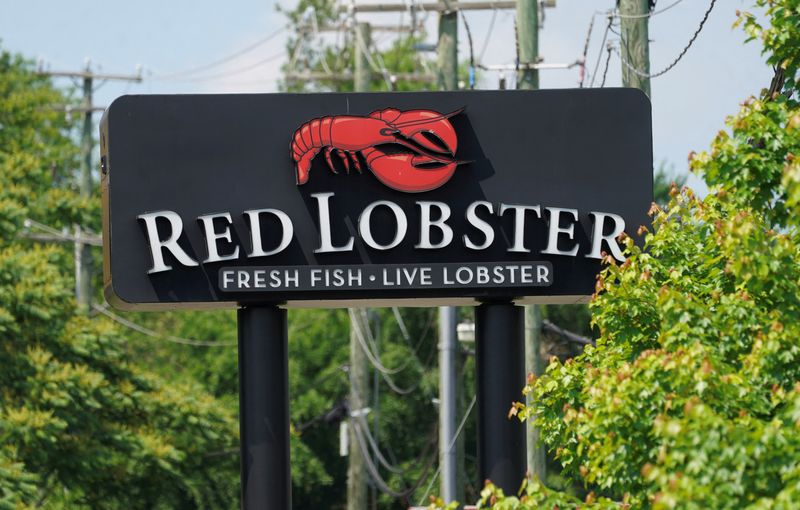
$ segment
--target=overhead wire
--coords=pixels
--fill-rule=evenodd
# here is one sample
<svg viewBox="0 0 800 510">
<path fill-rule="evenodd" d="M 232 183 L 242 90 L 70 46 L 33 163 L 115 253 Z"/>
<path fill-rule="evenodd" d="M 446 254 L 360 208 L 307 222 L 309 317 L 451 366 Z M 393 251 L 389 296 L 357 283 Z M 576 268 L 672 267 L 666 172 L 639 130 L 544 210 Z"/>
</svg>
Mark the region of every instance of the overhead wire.
<svg viewBox="0 0 800 510">
<path fill-rule="evenodd" d="M 586 61 L 592 32 L 596 16 L 597 15 L 592 15 L 588 29 L 582 54 L 581 75 L 580 73 L 579 87 L 583 88 L 586 76 Z"/>
<path fill-rule="evenodd" d="M 470 90 L 475 88 L 475 62 L 473 48 L 473 41 L 471 32 L 470 27 L 463 10 L 462 9 L 458 9 L 465 27 L 468 39 L 469 55 L 469 72 L 468 76 L 469 86 Z"/>
<path fill-rule="evenodd" d="M 379 470 L 370 457 L 363 433 L 363 431 L 358 423 L 351 421 L 353 426 L 357 443 L 367 471 L 375 485 L 380 491 L 393 497 L 399 499 L 403 499 L 407 498 L 415 492 L 424 482 L 436 456 L 435 452 L 429 456 L 418 479 L 409 487 L 401 491 L 397 491 L 391 488 L 386 481 L 380 474 Z M 432 440 L 429 445 L 433 444 L 436 440 Z"/>
<path fill-rule="evenodd" d="M 609 14 L 617 18 L 633 19 L 650 18 L 654 16 L 658 15 L 671 9 L 684 1 L 685 0 L 676 0 L 671 4 L 663 8 L 658 10 L 654 10 L 650 12 L 645 14 L 633 15 L 621 14 L 613 11 Z"/>
<path fill-rule="evenodd" d="M 660 71 L 655 73 L 646 73 L 637 68 L 625 59 L 621 52 L 615 49 L 623 64 L 636 75 L 642 77 L 651 79 L 661 76 L 665 74 L 675 67 L 678 63 L 685 55 L 691 47 L 703 29 L 705 24 L 707 21 L 711 12 L 716 4 L 716 0 L 711 0 L 710 4 L 703 17 L 698 27 L 690 39 L 687 44 L 674 60 L 670 64 Z"/>
<path fill-rule="evenodd" d="M 221 342 L 201 341 L 173 336 L 174 335 L 163 335 L 153 330 L 135 323 L 112 312 L 106 307 L 95 303 L 91 305 L 93 309 L 114 321 L 128 328 L 150 337 L 165 340 L 172 343 L 200 347 L 227 347 L 237 345 L 237 342 Z"/>
<path fill-rule="evenodd" d="M 324 46 L 320 44 L 321 49 L 318 53 L 320 54 L 320 63 L 324 70 L 326 74 L 330 75 L 334 74 L 329 65 L 327 59 L 327 57 Z M 322 37 L 320 33 L 318 24 L 317 15 L 317 11 L 312 6 L 313 14 L 311 21 L 312 29 L 314 33 L 316 40 L 322 42 Z"/>
<path fill-rule="evenodd" d="M 255 62 L 239 68 L 228 71 L 207 75 L 195 76 L 191 76 L 183 78 L 179 77 L 171 78 L 152 78 L 156 81 L 179 82 L 200 82 L 212 80 L 216 80 L 220 78 L 225 78 L 246 72 L 267 63 L 278 59 L 285 55 L 282 50 L 281 52 L 274 54 Z"/>
<path fill-rule="evenodd" d="M 406 472 L 390 463 L 380 451 L 377 442 L 370 432 L 366 419 L 363 415 L 354 415 L 350 410 L 348 424 L 352 427 L 360 453 L 368 471 L 369 475 L 379 490 L 396 498 L 407 498 L 422 485 L 433 462 L 437 456 L 435 452 L 429 456 L 419 477 L 410 488 L 399 491 L 392 489 L 381 475 L 370 454 L 367 442 L 381 465 L 392 473 L 400 475 Z M 431 446 L 437 442 L 438 438 L 435 435 L 412 464 L 417 465 L 422 462 Z M 358 393 L 358 386 L 353 379 L 352 372 L 348 372 L 351 388 L 356 392 L 358 401 L 364 401 Z"/>
<path fill-rule="evenodd" d="M 448 443 L 446 451 L 450 451 L 453 447 L 456 441 L 464 427 L 468 418 L 470 415 L 472 410 L 476 403 L 477 396 L 473 396 L 472 400 L 450 442 Z M 419 501 L 419 506 L 422 506 L 429 495 L 431 490 L 441 471 L 441 465 L 440 463 L 424 493 L 423 498 Z"/>
<path fill-rule="evenodd" d="M 596 77 L 602 55 L 603 48 L 605 45 L 608 36 L 608 32 L 612 29 L 611 28 L 614 18 L 609 15 L 608 18 L 608 23 L 604 32 L 600 47 L 594 68 L 592 74 L 591 81 L 589 85 L 590 88 L 593 87 Z"/>
<path fill-rule="evenodd" d="M 611 57 L 612 49 L 612 45 L 610 41 L 607 45 L 607 56 L 600 86 L 600 88 L 603 88 L 606 82 L 607 74 Z"/>
<path fill-rule="evenodd" d="M 348 309 L 349 317 L 350 315 L 351 324 L 354 328 L 356 338 L 363 351 L 368 359 L 379 372 L 389 375 L 393 375 L 398 373 L 404 369 L 411 362 L 408 359 L 402 366 L 392 369 L 385 367 L 373 352 L 371 348 L 367 344 L 366 335 L 363 330 L 362 317 L 358 317 L 354 309 Z"/>
<path fill-rule="evenodd" d="M 495 7 L 492 10 L 492 16 L 489 23 L 489 27 L 487 30 L 487 34 L 484 40 L 478 59 L 479 62 L 483 62 L 483 59 L 493 32 L 498 11 Z"/>
<path fill-rule="evenodd" d="M 391 79 L 388 71 L 385 66 L 381 67 L 375 61 L 370 50 L 362 39 L 356 34 L 354 38 L 361 52 L 363 52 L 369 65 L 373 71 L 382 75 L 386 84 L 388 91 L 392 89 Z M 376 53 L 380 53 L 376 49 Z"/>
<path fill-rule="evenodd" d="M 392 311 L 395 319 L 401 332 L 401 335 L 411 351 L 411 356 L 415 361 L 421 373 L 425 373 L 425 366 L 419 358 L 419 349 L 426 337 L 432 321 L 427 324 L 416 345 L 413 345 L 410 334 L 406 326 L 398 307 L 392 307 Z M 422 385 L 423 390 L 430 401 L 433 402 L 433 395 L 430 389 L 427 385 Z M 422 382 L 421 377 L 419 380 L 420 386 Z"/>
<path fill-rule="evenodd" d="M 202 71 L 210 69 L 226 63 L 257 48 L 275 38 L 286 30 L 289 26 L 284 26 L 259 39 L 239 50 L 220 58 L 199 66 L 178 71 L 154 75 L 159 78 L 164 78 L 196 73 Z"/>
<path fill-rule="evenodd" d="M 383 467 L 392 473 L 401 475 L 406 472 L 402 469 L 390 463 L 381 452 L 376 440 L 370 431 L 364 415 L 360 414 L 354 418 L 359 421 L 359 425 L 362 429 L 361 431 L 365 436 L 373 453 Z"/>
</svg>

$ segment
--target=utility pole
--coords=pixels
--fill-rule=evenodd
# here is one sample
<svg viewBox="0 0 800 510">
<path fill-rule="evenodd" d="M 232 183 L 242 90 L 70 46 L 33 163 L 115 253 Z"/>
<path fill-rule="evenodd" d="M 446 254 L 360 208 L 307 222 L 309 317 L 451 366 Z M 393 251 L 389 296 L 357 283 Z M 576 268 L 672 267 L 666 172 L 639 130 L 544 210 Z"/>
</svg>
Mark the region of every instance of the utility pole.
<svg viewBox="0 0 800 510">
<path fill-rule="evenodd" d="M 618 7 L 620 15 L 621 32 L 620 53 L 623 61 L 621 69 L 623 86 L 639 88 L 649 96 L 651 96 L 650 79 L 637 74 L 624 63 L 626 62 L 632 67 L 648 75 L 650 71 L 649 52 L 649 28 L 650 0 L 618 0 Z"/>
<path fill-rule="evenodd" d="M 516 7 L 516 22 L 518 53 L 518 58 L 520 66 L 517 77 L 517 89 L 539 89 L 539 78 L 538 69 L 529 66 L 539 62 L 538 47 L 538 33 L 539 25 L 538 0 L 518 0 Z"/>
<path fill-rule="evenodd" d="M 361 321 L 361 309 L 350 309 L 349 313 L 351 322 L 350 341 L 350 363 L 349 370 L 350 390 L 348 400 L 349 423 L 348 432 L 349 457 L 348 462 L 347 491 L 347 510 L 365 510 L 367 506 L 367 474 L 364 460 L 360 450 L 355 428 L 358 417 L 364 414 L 366 403 L 366 393 L 368 382 L 367 358 L 359 342 L 366 341 L 363 321 Z"/>
<path fill-rule="evenodd" d="M 441 471 L 440 494 L 445 502 L 449 503 L 459 499 L 457 446 L 453 444 L 458 418 L 458 364 L 460 357 L 457 336 L 457 307 L 439 307 L 439 316 L 439 460 Z M 437 53 L 437 79 L 439 90 L 456 90 L 458 81 L 457 73 L 458 69 L 457 40 L 458 16 L 457 10 L 446 10 L 439 13 Z"/>
<path fill-rule="evenodd" d="M 369 64 L 369 56 L 367 53 L 369 49 L 371 37 L 371 28 L 369 23 L 363 22 L 356 23 L 356 31 L 354 39 L 355 43 L 355 51 L 354 90 L 357 92 L 366 92 L 370 90 L 370 85 L 372 73 Z"/>
<path fill-rule="evenodd" d="M 543 369 L 543 362 L 541 352 L 542 322 L 542 307 L 538 305 L 525 305 L 525 333 L 526 373 L 541 376 Z M 544 482 L 546 474 L 546 455 L 544 447 L 538 444 L 539 438 L 539 429 L 529 423 L 526 429 L 527 463 L 529 474 Z M 532 397 L 528 396 L 528 404 L 532 404 Z"/>
<path fill-rule="evenodd" d="M 379 427 L 380 409 L 380 375 L 377 368 L 373 368 L 373 375 L 372 411 L 373 419 L 372 425 L 373 429 L 372 435 L 375 442 L 375 449 L 379 451 L 379 435 L 380 431 Z M 374 310 L 369 310 L 366 319 L 366 326 L 370 332 L 369 336 L 375 340 L 375 355 L 380 360 L 380 315 Z M 378 506 L 378 496 L 375 484 L 371 484 L 371 489 L 370 494 L 372 509 L 377 510 Z"/>
<path fill-rule="evenodd" d="M 93 77 L 87 62 L 86 74 L 83 79 L 83 107 L 85 108 L 82 131 L 81 148 L 82 153 L 79 189 L 82 197 L 87 198 L 91 195 L 92 187 L 91 165 L 93 144 L 92 112 Z M 91 251 L 88 245 L 76 242 L 75 250 L 76 260 L 76 298 L 79 312 L 88 313 L 91 306 L 91 263 Z M 80 237 L 80 226 L 76 226 L 76 237 Z"/>
<path fill-rule="evenodd" d="M 349 443 L 349 457 L 347 487 L 347 510 L 366 510 L 368 506 L 368 497 L 367 474 L 365 464 L 356 435 L 354 413 L 363 414 L 367 401 L 368 375 L 368 361 L 360 343 L 367 341 L 367 329 L 371 325 L 362 319 L 362 309 L 350 309 L 351 330 L 350 339 L 350 387 L 349 408 L 350 412 Z M 370 23 L 360 22 L 355 25 L 354 44 L 355 59 L 353 77 L 354 89 L 357 93 L 370 91 L 372 72 L 369 65 L 369 55 L 365 52 L 369 51 L 371 32 Z M 365 419 L 362 423 L 367 423 Z"/>
<path fill-rule="evenodd" d="M 103 110 L 93 105 L 93 88 L 95 80 L 109 80 L 124 81 L 140 83 L 142 79 L 141 73 L 134 75 L 129 75 L 94 73 L 87 61 L 85 69 L 81 71 L 38 71 L 37 74 L 53 77 L 65 77 L 82 79 L 83 105 L 78 109 L 73 109 L 67 106 L 57 107 L 66 111 L 78 110 L 83 113 L 83 122 L 81 140 L 81 160 L 79 184 L 80 195 L 85 198 L 90 197 L 93 189 L 92 172 L 92 157 L 94 144 L 93 131 L 93 112 Z M 88 313 L 91 307 L 92 284 L 91 273 L 92 260 L 90 246 L 82 242 L 81 225 L 75 225 L 75 269 L 76 279 L 75 290 L 78 309 L 81 313 Z"/>
<path fill-rule="evenodd" d="M 441 468 L 441 476 L 440 495 L 446 504 L 457 500 L 458 473 L 457 466 L 457 448 L 453 441 L 455 435 L 457 423 L 458 391 L 458 374 L 459 346 L 457 338 L 457 308 L 449 306 L 439 307 L 439 366 L 440 378 L 439 391 L 439 464 Z"/>
<path fill-rule="evenodd" d="M 440 12 L 438 29 L 437 60 L 438 87 L 442 90 L 457 90 L 457 72 L 458 68 L 457 53 L 457 44 L 458 12 L 455 10 L 447 10 Z"/>
<path fill-rule="evenodd" d="M 517 89 L 535 90 L 539 88 L 539 76 L 538 69 L 534 66 L 540 62 L 538 51 L 539 9 L 538 0 L 517 0 L 517 24 L 518 58 L 520 66 L 517 77 Z M 542 364 L 540 348 L 542 327 L 542 310 L 540 305 L 526 305 L 524 310 L 525 320 L 525 367 L 526 373 L 540 375 Z M 539 430 L 530 424 L 526 427 L 527 467 L 529 474 L 543 481 L 545 477 L 545 452 L 543 447 L 538 444 Z M 529 396 L 528 403 L 532 402 Z"/>
</svg>

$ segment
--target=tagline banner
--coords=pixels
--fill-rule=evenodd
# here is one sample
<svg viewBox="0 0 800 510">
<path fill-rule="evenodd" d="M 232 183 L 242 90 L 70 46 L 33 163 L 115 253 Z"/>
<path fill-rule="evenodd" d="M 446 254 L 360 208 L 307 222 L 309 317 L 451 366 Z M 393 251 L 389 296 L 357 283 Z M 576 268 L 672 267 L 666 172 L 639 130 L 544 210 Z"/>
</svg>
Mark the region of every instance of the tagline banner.
<svg viewBox="0 0 800 510">
<path fill-rule="evenodd" d="M 553 266 L 548 262 L 536 262 L 528 263 L 505 262 L 488 264 L 430 264 L 318 266 L 250 267 L 222 267 L 218 274 L 218 286 L 224 292 L 275 292 L 323 290 L 328 291 L 355 290 L 434 289 L 497 287 L 519 288 L 524 287 L 546 287 L 553 284 Z"/>
</svg>

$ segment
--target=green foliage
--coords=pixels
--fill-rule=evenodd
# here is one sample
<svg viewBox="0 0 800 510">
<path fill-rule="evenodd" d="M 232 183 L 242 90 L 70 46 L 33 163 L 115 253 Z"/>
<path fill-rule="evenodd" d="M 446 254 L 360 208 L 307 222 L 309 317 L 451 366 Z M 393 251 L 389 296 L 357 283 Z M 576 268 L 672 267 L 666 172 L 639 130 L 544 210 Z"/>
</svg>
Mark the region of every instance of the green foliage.
<svg viewBox="0 0 800 510">
<path fill-rule="evenodd" d="M 237 430 L 234 416 L 192 382 L 168 384 L 137 366 L 126 352 L 125 339 L 108 321 L 76 315 L 73 297 L 71 246 L 44 246 L 24 239 L 24 220 L 29 217 L 59 228 L 80 224 L 98 229 L 99 201 L 82 199 L 74 192 L 73 173 L 77 151 L 67 120 L 51 106 L 70 102 L 45 79 L 32 73 L 28 63 L 3 51 L 0 55 L 0 274 L 0 508 L 231 508 L 236 506 L 235 480 L 224 475 L 234 469 L 232 459 L 215 456 L 213 452 L 235 446 Z"/>
<path fill-rule="evenodd" d="M 737 115 L 729 117 L 726 122 L 732 132 L 720 131 L 713 141 L 711 151 L 694 154 L 691 160 L 691 168 L 704 177 L 709 186 L 724 187 L 731 195 L 730 200 L 761 213 L 775 226 L 785 226 L 790 216 L 787 186 L 792 188 L 796 178 L 784 183 L 784 171 L 787 164 L 791 164 L 800 149 L 800 110 L 796 102 L 782 95 L 775 98 L 759 99 L 751 98 L 744 103 Z"/>
<path fill-rule="evenodd" d="M 797 43 L 797 32 L 800 25 L 800 3 L 796 0 L 756 0 L 755 4 L 758 8 L 765 9 L 766 15 L 769 20 L 769 26 L 762 26 L 753 14 L 738 12 L 738 19 L 735 26 L 742 25 L 750 40 L 760 40 L 763 46 L 763 53 L 767 58 L 767 63 L 778 69 L 782 70 L 785 77 L 785 81 L 783 90 L 787 92 L 797 91 L 800 85 L 797 80 L 800 69 L 800 47 Z"/>
<path fill-rule="evenodd" d="M 553 358 L 543 375 L 524 388 L 534 403 L 514 405 L 519 417 L 537 424 L 543 441 L 563 466 L 562 476 L 581 483 L 589 493 L 583 502 L 529 480 L 518 497 L 506 497 L 492 485 L 486 488 L 480 505 L 497 508 L 796 509 L 800 498 L 800 317 L 800 170 L 796 159 L 800 145 L 800 110 L 791 96 L 800 92 L 797 81 L 800 20 L 797 0 L 758 0 L 755 5 L 766 8 L 770 24 L 762 28 L 750 14 L 740 14 L 740 22 L 751 37 L 762 40 L 768 62 L 783 70 L 783 93 L 748 99 L 712 142 L 711 149 L 691 157 L 691 168 L 706 179 L 712 193 L 701 199 L 689 190 L 673 187 L 668 203 L 651 208 L 652 225 L 640 228 L 646 239 L 642 247 L 625 238 L 627 261 L 620 265 L 608 257 L 590 307 L 598 334 L 597 345 L 565 363 Z"/>
<path fill-rule="evenodd" d="M 654 174 L 653 185 L 653 201 L 661 206 L 665 206 L 669 202 L 670 198 L 669 192 L 673 186 L 682 187 L 685 183 L 687 179 L 686 175 L 675 174 L 673 170 L 669 168 L 665 162 L 663 162 L 656 170 Z"/>
<path fill-rule="evenodd" d="M 348 21 L 340 9 L 341 4 L 332 0 L 300 0 L 292 10 L 281 10 L 288 19 L 294 35 L 287 41 L 287 54 L 289 58 L 283 69 L 287 76 L 280 88 L 290 92 L 352 92 L 354 88 L 353 79 L 341 79 L 352 76 L 356 54 L 353 30 L 347 27 Z M 370 91 L 386 91 L 390 89 L 389 76 L 377 73 L 384 66 L 388 73 L 408 73 L 431 76 L 431 64 L 426 57 L 415 50 L 415 44 L 422 42 L 425 36 L 424 32 L 395 38 L 389 49 L 379 50 L 374 44 L 367 48 L 372 76 Z M 395 86 L 397 91 L 435 90 L 435 83 L 397 79 Z M 339 27 L 334 45 L 327 43 L 321 36 L 324 27 Z M 306 80 L 291 79 L 291 74 L 315 73 L 314 79 Z M 380 37 L 380 32 L 374 31 L 370 37 L 374 41 Z M 325 74 L 332 76 L 326 79 Z"/>
</svg>

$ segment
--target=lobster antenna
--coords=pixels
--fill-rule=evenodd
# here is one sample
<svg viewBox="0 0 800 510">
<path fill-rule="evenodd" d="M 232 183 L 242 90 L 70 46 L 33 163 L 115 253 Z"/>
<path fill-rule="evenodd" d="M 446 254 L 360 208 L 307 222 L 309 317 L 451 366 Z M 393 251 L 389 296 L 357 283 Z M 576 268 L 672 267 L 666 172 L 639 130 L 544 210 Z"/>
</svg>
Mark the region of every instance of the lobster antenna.
<svg viewBox="0 0 800 510">
<path fill-rule="evenodd" d="M 463 112 L 466 107 L 461 107 L 454 111 L 446 114 L 439 114 L 438 116 L 425 119 L 421 119 L 394 124 L 394 126 L 399 127 L 404 127 L 411 126 L 428 123 L 434 121 L 448 119 Z"/>
</svg>

